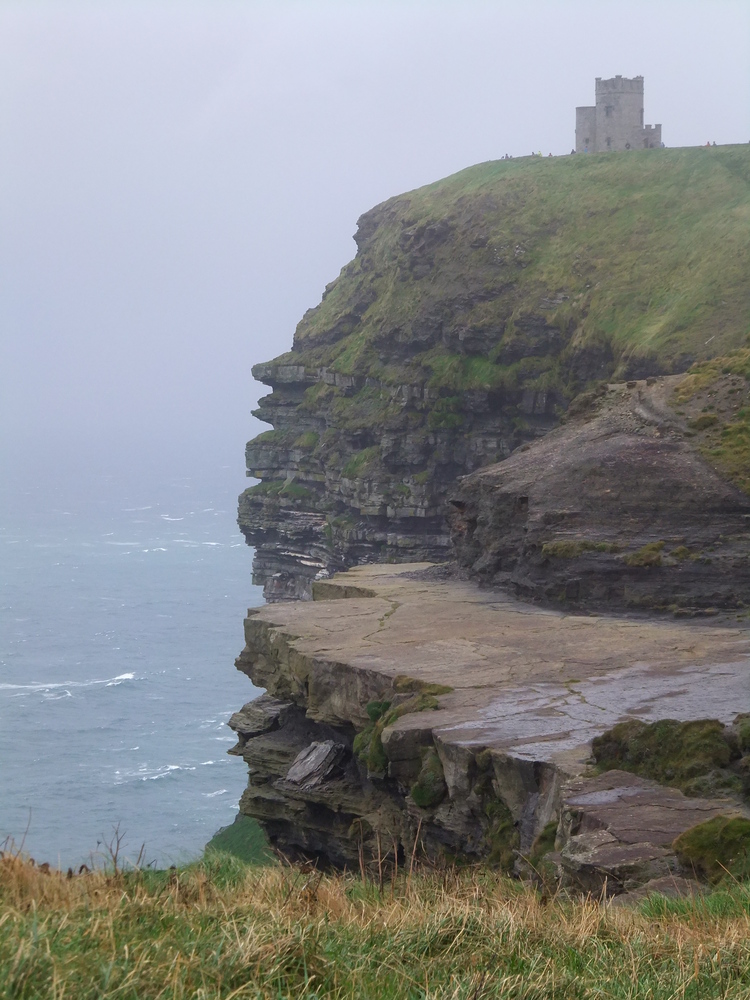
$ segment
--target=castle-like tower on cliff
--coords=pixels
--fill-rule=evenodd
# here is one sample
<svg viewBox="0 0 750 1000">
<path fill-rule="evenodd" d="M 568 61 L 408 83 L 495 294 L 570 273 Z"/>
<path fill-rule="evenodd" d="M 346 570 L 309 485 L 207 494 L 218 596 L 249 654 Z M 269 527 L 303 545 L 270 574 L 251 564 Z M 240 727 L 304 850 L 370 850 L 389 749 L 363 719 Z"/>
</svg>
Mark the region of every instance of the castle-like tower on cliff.
<svg viewBox="0 0 750 1000">
<path fill-rule="evenodd" d="M 619 76 L 609 79 L 595 78 L 595 107 L 576 107 L 576 153 L 592 152 L 623 151 L 633 149 L 656 148 L 662 145 L 661 125 L 644 125 L 644 78 L 640 76 L 630 79 Z"/>
</svg>

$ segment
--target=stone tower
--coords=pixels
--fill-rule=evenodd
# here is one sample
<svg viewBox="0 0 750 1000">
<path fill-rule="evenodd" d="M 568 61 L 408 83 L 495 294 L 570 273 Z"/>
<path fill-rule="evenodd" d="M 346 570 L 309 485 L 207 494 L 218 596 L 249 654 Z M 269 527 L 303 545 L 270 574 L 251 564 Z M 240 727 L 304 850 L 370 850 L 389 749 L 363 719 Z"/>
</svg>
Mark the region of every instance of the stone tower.
<svg viewBox="0 0 750 1000">
<path fill-rule="evenodd" d="M 592 152 L 623 151 L 632 149 L 655 148 L 661 145 L 661 125 L 644 125 L 644 81 L 642 75 L 631 79 L 619 76 L 605 80 L 596 77 L 595 86 L 596 106 L 576 108 L 576 153 Z"/>
</svg>

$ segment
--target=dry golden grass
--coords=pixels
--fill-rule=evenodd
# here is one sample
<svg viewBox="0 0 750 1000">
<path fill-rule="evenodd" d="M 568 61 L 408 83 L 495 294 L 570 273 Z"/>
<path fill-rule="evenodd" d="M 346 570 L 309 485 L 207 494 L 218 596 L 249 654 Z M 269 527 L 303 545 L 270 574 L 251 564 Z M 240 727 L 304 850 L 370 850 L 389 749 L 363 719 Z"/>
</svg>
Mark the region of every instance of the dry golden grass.
<svg viewBox="0 0 750 1000">
<path fill-rule="evenodd" d="M 750 892 L 738 884 L 703 901 L 672 903 L 650 901 L 638 911 L 608 908 L 595 901 L 545 900 L 533 889 L 484 869 L 419 872 L 379 889 L 351 875 L 331 875 L 285 867 L 250 868 L 219 855 L 180 871 L 107 873 L 100 871 L 71 878 L 56 872 L 46 873 L 17 857 L 7 856 L 0 861 L 0 993 L 3 997 L 106 998 L 372 997 L 459 998 L 520 997 L 696 997 L 750 997 Z"/>
</svg>

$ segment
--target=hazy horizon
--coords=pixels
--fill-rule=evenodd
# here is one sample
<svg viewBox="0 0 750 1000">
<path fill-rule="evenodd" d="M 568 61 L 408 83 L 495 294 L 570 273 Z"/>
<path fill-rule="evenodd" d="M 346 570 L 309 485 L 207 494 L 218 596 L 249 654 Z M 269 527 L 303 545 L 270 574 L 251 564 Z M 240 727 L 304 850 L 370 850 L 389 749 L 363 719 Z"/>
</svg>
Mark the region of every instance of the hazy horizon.
<svg viewBox="0 0 750 1000">
<path fill-rule="evenodd" d="M 0 253 L 2 261 L 2 446 L 7 476 L 83 479 L 113 469 L 124 476 L 220 468 L 242 485 L 244 442 L 263 427 L 249 413 L 265 390 L 251 379 L 251 366 L 289 349 L 296 323 L 353 254 L 357 216 L 387 198 L 485 160 L 532 152 L 567 154 L 574 143 L 575 106 L 594 102 L 594 77 L 644 75 L 647 123 L 661 123 L 666 146 L 750 141 L 750 6 L 737 2 L 595 4 L 590 2 L 360 2 L 109 2 L 0 2 L 0 113 L 4 140 L 0 168 Z"/>
</svg>

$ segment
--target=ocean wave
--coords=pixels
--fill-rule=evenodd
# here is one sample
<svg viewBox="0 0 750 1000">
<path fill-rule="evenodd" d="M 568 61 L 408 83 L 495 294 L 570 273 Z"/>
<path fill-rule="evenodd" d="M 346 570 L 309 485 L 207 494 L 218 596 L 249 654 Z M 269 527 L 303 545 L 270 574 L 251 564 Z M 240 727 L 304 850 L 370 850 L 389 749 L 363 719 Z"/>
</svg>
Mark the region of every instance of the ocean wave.
<svg viewBox="0 0 750 1000">
<path fill-rule="evenodd" d="M 115 686 L 127 681 L 136 679 L 134 673 L 128 672 L 109 679 L 94 679 L 83 681 L 51 682 L 34 682 L 27 684 L 20 684 L 0 683 L 0 691 L 5 690 L 23 691 L 45 693 L 54 691 L 59 689 L 84 688 L 100 685 Z M 61 697 L 70 696 L 69 692 Z"/>
<path fill-rule="evenodd" d="M 159 516 L 163 519 L 169 521 L 180 521 L 185 519 L 184 516 L 180 517 L 171 517 L 167 515 L 163 514 Z"/>
<path fill-rule="evenodd" d="M 136 779 L 142 781 L 158 780 L 166 777 L 175 772 L 182 771 L 195 771 L 197 766 L 168 764 L 153 768 L 149 768 L 148 765 L 143 765 L 136 770 L 115 770 L 115 783 L 121 784 L 129 780 Z"/>
<path fill-rule="evenodd" d="M 223 789 L 208 793 L 203 793 L 203 796 L 207 798 L 211 798 L 219 796 L 227 793 L 228 789 Z"/>
</svg>

